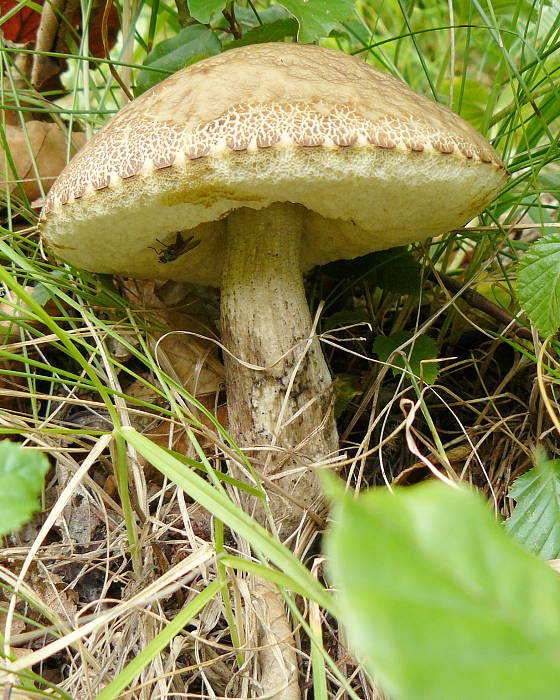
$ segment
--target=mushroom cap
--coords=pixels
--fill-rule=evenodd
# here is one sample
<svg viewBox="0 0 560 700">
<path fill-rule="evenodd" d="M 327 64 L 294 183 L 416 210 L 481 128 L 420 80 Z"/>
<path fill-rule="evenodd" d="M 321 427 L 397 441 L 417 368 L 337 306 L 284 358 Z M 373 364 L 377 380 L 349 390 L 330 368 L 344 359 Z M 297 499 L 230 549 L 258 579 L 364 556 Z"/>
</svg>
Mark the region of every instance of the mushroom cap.
<svg viewBox="0 0 560 700">
<path fill-rule="evenodd" d="M 229 212 L 241 207 L 261 209 L 275 202 L 299 203 L 307 209 L 302 244 L 302 269 L 437 235 L 465 224 L 492 200 L 509 178 L 505 167 L 483 136 L 451 110 L 416 93 L 400 81 L 345 53 L 313 45 L 267 43 L 234 49 L 199 62 L 172 75 L 121 110 L 99 131 L 67 166 L 48 193 L 39 228 L 55 252 L 73 264 L 94 271 L 143 278 L 175 279 L 220 286 L 225 220 Z M 178 242 L 192 237 L 201 244 L 183 254 Z M 175 247 L 178 256 L 160 254 Z"/>
</svg>

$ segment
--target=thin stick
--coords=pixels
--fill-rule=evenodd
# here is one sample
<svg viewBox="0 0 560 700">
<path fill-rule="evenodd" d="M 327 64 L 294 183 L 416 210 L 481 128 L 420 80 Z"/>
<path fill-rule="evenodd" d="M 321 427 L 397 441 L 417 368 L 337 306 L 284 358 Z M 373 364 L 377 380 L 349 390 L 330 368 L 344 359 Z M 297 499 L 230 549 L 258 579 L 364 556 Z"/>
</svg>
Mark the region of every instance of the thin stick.
<svg viewBox="0 0 560 700">
<path fill-rule="evenodd" d="M 458 296 L 475 308 L 489 315 L 503 325 L 510 326 L 515 334 L 524 339 L 532 341 L 533 336 L 530 330 L 525 327 L 514 317 L 508 312 L 490 301 L 481 294 L 472 289 L 464 288 L 464 284 L 444 274 L 439 274 L 429 273 L 428 278 L 432 281 Z"/>
</svg>

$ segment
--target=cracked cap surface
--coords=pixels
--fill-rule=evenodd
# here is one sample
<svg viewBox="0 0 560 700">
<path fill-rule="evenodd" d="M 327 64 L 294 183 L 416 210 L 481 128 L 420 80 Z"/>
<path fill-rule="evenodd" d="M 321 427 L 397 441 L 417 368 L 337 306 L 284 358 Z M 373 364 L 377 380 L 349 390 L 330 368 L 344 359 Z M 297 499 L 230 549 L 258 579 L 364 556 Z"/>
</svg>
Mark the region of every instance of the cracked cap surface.
<svg viewBox="0 0 560 700">
<path fill-rule="evenodd" d="M 318 46 L 276 43 L 236 48 L 179 71 L 122 109 L 71 161 L 50 190 L 42 214 L 41 231 L 53 249 L 68 262 L 94 271 L 149 278 L 167 278 L 219 285 L 224 219 L 230 211 L 243 206 L 260 209 L 276 201 L 296 202 L 308 208 L 302 251 L 304 268 L 432 236 L 463 225 L 490 202 L 507 180 L 507 171 L 485 138 L 452 111 L 412 91 L 403 83 L 353 57 Z M 197 248 L 176 257 L 158 255 L 156 239 L 171 247 L 179 230 L 201 241 Z"/>
</svg>

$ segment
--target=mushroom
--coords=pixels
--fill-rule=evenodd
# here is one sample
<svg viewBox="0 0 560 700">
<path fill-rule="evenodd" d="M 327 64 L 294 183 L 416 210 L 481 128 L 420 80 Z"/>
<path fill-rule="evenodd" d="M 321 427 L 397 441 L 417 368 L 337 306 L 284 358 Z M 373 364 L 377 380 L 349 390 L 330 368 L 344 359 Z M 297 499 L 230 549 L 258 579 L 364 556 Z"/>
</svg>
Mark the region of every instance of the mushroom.
<svg viewBox="0 0 560 700">
<path fill-rule="evenodd" d="M 315 265 L 357 256 L 436 235 L 464 225 L 490 202 L 506 182 L 508 174 L 494 150 L 474 128 L 445 107 L 415 93 L 403 83 L 350 55 L 314 45 L 271 43 L 238 48 L 204 60 L 179 71 L 122 109 L 73 159 L 51 189 L 41 216 L 41 231 L 53 250 L 68 262 L 92 271 L 142 278 L 174 279 L 221 287 L 221 325 L 224 341 L 230 430 L 271 489 L 269 496 L 272 512 L 284 535 L 290 535 L 306 510 L 317 504 L 318 489 L 310 467 L 336 453 L 338 445 L 332 410 L 332 383 L 306 302 L 301 273 Z"/>
</svg>

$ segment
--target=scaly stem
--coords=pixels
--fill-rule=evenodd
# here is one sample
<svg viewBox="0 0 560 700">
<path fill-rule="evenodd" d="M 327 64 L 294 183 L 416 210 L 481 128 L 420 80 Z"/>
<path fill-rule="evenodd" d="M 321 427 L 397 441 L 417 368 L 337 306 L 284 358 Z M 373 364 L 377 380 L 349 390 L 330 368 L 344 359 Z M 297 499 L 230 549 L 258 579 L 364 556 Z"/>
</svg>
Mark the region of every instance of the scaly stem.
<svg viewBox="0 0 560 700">
<path fill-rule="evenodd" d="M 331 378 L 317 339 L 309 340 L 312 330 L 312 322 L 305 296 L 300 265 L 300 251 L 305 209 L 295 204 L 279 203 L 262 210 L 240 209 L 230 214 L 227 221 L 227 240 L 221 298 L 221 320 L 224 343 L 234 357 L 260 369 L 249 368 L 227 355 L 225 359 L 230 431 L 240 446 L 245 450 L 266 485 L 272 482 L 277 488 L 268 494 L 270 506 L 277 526 L 282 534 L 291 535 L 304 516 L 302 510 L 314 507 L 320 502 L 319 487 L 310 467 L 338 450 L 338 440 L 331 408 Z M 264 514 L 257 508 L 254 515 L 262 522 Z M 278 495 L 278 487 L 285 495 Z"/>
</svg>

